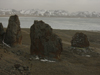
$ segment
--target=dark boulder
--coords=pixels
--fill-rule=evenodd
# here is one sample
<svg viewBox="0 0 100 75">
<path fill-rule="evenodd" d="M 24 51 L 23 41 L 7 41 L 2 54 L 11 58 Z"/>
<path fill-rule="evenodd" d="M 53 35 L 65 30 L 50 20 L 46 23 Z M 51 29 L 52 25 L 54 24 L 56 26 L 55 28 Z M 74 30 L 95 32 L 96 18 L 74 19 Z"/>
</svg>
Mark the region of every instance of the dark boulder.
<svg viewBox="0 0 100 75">
<path fill-rule="evenodd" d="M 82 33 L 77 33 L 72 37 L 71 44 L 72 47 L 77 47 L 82 48 L 89 47 L 89 42 L 86 34 Z"/>
<path fill-rule="evenodd" d="M 1 22 L 0 25 L 0 42 L 1 44 L 4 39 L 5 32 L 3 26 Z"/>
<path fill-rule="evenodd" d="M 60 55 L 63 49 L 62 50 L 62 46 L 61 39 L 59 37 L 52 32 L 52 28 L 47 24 L 42 21 L 34 21 L 34 23 L 31 27 L 30 29 L 30 33 L 31 43 L 30 52 L 32 55 L 36 55 L 40 57 L 40 58 L 55 59 L 59 59 L 60 57 Z"/>
<path fill-rule="evenodd" d="M 20 26 L 20 22 L 18 16 L 16 15 L 12 15 L 14 16 L 10 16 L 8 26 L 6 31 L 5 40 L 4 39 L 5 43 L 6 43 L 10 45 L 10 46 L 14 46 L 20 44 L 21 44 L 22 38 L 21 30 Z"/>
</svg>

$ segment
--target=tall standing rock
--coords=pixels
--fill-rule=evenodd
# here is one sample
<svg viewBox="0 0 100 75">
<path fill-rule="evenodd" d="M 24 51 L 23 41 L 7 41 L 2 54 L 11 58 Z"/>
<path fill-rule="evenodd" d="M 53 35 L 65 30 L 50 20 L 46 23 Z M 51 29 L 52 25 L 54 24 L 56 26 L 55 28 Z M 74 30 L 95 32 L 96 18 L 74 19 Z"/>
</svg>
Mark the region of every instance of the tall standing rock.
<svg viewBox="0 0 100 75">
<path fill-rule="evenodd" d="M 36 55 L 43 58 L 52 59 L 59 59 L 60 57 L 60 55 L 63 49 L 62 50 L 62 45 L 61 40 L 58 36 L 53 33 L 52 32 L 52 28 L 47 24 L 42 21 L 34 21 L 34 23 L 31 27 L 30 29 L 30 33 L 31 43 L 30 52 L 32 55 Z"/>
<path fill-rule="evenodd" d="M 10 45 L 11 46 L 15 46 L 16 45 L 21 44 L 22 38 L 21 30 L 20 26 L 20 22 L 18 16 L 16 15 L 12 15 L 14 16 L 10 16 L 8 26 L 6 32 L 5 38 L 4 42 Z"/>
<path fill-rule="evenodd" d="M 2 23 L 0 23 L 0 42 L 1 44 L 4 38 L 5 33 L 3 27 Z"/>
<path fill-rule="evenodd" d="M 73 47 L 77 47 L 82 48 L 89 47 L 89 42 L 86 34 L 82 33 L 76 33 L 73 37 L 71 41 L 71 46 Z"/>
</svg>

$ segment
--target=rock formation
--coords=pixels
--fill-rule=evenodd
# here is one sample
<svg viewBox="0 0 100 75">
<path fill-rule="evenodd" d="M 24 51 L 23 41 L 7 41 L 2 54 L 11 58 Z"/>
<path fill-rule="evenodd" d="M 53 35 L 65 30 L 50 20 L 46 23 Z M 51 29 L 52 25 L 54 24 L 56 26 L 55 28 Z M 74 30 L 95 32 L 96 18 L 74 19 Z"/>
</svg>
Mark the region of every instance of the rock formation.
<svg viewBox="0 0 100 75">
<path fill-rule="evenodd" d="M 0 23 L 0 42 L 1 44 L 4 38 L 5 33 L 3 27 L 2 23 Z"/>
<path fill-rule="evenodd" d="M 40 58 L 55 59 L 59 59 L 60 57 L 60 55 L 63 49 L 62 50 L 62 46 L 61 39 L 59 37 L 52 32 L 52 28 L 47 24 L 42 21 L 34 21 L 34 23 L 31 27 L 30 29 L 30 33 L 31 43 L 30 52 L 32 55 L 36 55 L 40 57 Z"/>
<path fill-rule="evenodd" d="M 10 16 L 8 26 L 6 32 L 5 38 L 4 42 L 10 45 L 11 46 L 15 46 L 16 45 L 21 44 L 22 38 L 21 30 L 20 26 L 20 22 L 18 16 L 16 15 L 12 15 L 14 16 Z"/>
<path fill-rule="evenodd" d="M 76 33 L 73 37 L 71 41 L 71 46 L 73 47 L 77 47 L 82 48 L 89 47 L 89 43 L 88 39 L 86 35 L 82 33 Z"/>
</svg>

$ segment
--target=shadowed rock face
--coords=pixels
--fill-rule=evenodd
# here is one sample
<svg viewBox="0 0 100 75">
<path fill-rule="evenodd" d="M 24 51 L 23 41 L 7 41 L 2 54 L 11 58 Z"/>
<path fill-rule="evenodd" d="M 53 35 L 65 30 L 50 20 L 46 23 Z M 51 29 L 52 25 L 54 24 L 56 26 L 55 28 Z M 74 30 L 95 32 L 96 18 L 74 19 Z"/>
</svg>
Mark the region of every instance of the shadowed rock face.
<svg viewBox="0 0 100 75">
<path fill-rule="evenodd" d="M 5 33 L 3 27 L 2 23 L 0 23 L 0 43 L 2 43 L 2 41 L 4 38 Z"/>
<path fill-rule="evenodd" d="M 73 47 L 77 47 L 82 48 L 89 47 L 89 43 L 88 39 L 86 35 L 82 33 L 76 33 L 73 37 L 71 41 L 71 46 Z"/>
<path fill-rule="evenodd" d="M 3 26 L 1 22 L 0 24 L 0 34 L 1 36 L 4 32 Z"/>
<path fill-rule="evenodd" d="M 42 58 L 53 59 L 59 59 L 60 57 L 60 55 L 63 49 L 62 50 L 62 45 L 61 40 L 58 36 L 53 33 L 52 32 L 52 28 L 47 24 L 42 21 L 34 21 L 34 24 L 31 26 L 30 31 L 31 45 L 30 49 L 30 53 L 33 55 L 37 55 Z"/>
<path fill-rule="evenodd" d="M 5 40 L 4 39 L 5 43 L 6 43 L 10 45 L 10 46 L 14 46 L 20 44 L 21 44 L 22 38 L 21 30 L 20 26 L 20 22 L 18 16 L 16 15 L 12 15 L 14 16 L 10 16 L 8 26 L 6 31 Z"/>
</svg>

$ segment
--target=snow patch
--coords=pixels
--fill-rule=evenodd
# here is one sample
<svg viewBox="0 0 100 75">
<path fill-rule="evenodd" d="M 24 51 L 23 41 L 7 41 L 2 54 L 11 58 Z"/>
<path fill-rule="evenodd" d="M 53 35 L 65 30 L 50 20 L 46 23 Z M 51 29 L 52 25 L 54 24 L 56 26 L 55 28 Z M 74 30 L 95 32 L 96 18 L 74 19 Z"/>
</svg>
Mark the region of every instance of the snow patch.
<svg viewBox="0 0 100 75">
<path fill-rule="evenodd" d="M 91 55 L 86 55 L 86 57 L 91 57 Z"/>
<path fill-rule="evenodd" d="M 39 61 L 46 62 L 54 62 L 56 61 L 46 59 L 42 59 Z"/>
<path fill-rule="evenodd" d="M 39 60 L 39 57 L 37 55 L 35 59 Z"/>
</svg>

